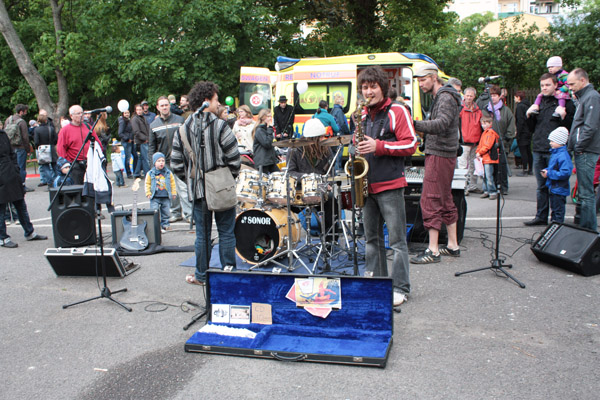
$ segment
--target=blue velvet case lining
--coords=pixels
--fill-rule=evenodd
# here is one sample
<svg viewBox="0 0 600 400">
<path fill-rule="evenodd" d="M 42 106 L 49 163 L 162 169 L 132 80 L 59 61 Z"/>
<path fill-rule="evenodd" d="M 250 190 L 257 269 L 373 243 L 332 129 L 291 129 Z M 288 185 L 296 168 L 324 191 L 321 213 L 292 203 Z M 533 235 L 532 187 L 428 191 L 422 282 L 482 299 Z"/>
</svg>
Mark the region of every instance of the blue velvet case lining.
<svg viewBox="0 0 600 400">
<path fill-rule="evenodd" d="M 326 319 L 312 315 L 285 297 L 297 278 L 308 276 L 287 274 L 279 275 L 258 273 L 209 271 L 208 277 L 209 304 L 251 305 L 251 303 L 266 303 L 271 305 L 273 325 L 214 324 L 240 328 L 246 328 L 258 334 L 252 339 L 219 335 L 211 333 L 196 332 L 185 344 L 255 349 L 267 351 L 292 352 L 304 354 L 326 354 L 340 356 L 385 358 L 392 336 L 392 301 L 393 291 L 391 279 L 380 278 L 347 277 L 331 276 L 341 280 L 342 309 L 333 309 Z"/>
</svg>

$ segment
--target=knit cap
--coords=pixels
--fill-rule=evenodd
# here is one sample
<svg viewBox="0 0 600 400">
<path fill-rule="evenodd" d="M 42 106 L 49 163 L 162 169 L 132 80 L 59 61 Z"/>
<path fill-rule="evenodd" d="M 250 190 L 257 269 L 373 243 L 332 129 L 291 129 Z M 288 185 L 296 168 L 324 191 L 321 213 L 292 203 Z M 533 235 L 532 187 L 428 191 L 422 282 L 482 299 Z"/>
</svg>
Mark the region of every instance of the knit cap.
<svg viewBox="0 0 600 400">
<path fill-rule="evenodd" d="M 71 165 L 69 162 L 69 161 L 62 157 L 59 157 L 57 161 L 57 165 L 61 171 L 64 167 L 71 167 Z"/>
<path fill-rule="evenodd" d="M 565 145 L 567 143 L 569 134 L 568 130 L 564 127 L 558 127 L 549 134 L 548 139 L 549 140 L 561 145 Z"/>
<path fill-rule="evenodd" d="M 166 159 L 165 155 L 161 152 L 156 152 L 153 156 L 153 166 L 157 161 L 158 159 L 162 158 Z"/>
<path fill-rule="evenodd" d="M 561 57 L 557 56 L 551 56 L 547 61 L 547 68 L 552 67 L 562 67 L 563 65 L 563 63 Z"/>
</svg>

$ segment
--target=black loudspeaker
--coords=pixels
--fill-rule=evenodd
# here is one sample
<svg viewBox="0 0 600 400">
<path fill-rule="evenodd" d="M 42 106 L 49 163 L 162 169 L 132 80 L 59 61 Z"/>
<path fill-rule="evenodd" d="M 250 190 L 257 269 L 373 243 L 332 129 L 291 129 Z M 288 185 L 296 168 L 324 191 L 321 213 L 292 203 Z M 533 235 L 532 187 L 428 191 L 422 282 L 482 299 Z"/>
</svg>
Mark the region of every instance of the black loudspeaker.
<svg viewBox="0 0 600 400">
<path fill-rule="evenodd" d="M 406 223 L 413 226 L 408 238 L 410 242 L 418 242 L 423 243 L 428 241 L 428 231 L 424 228 L 420 205 L 422 184 L 410 184 L 405 189 L 405 197 Z M 457 232 L 458 244 L 463 240 L 467 209 L 467 203 L 464 194 L 464 190 L 452 190 L 453 199 L 458 211 Z M 439 237 L 439 243 L 444 243 L 447 239 L 447 233 L 446 228 L 443 224 Z"/>
<path fill-rule="evenodd" d="M 144 221 L 146 222 L 146 228 L 145 232 L 149 242 L 147 243 L 161 245 L 161 228 L 159 211 L 151 209 L 137 209 L 138 226 Z M 114 211 L 111 216 L 112 230 L 112 245 L 117 248 L 124 232 L 123 223 L 123 218 L 131 219 L 132 214 L 132 210 L 123 210 L 121 211 Z"/>
<path fill-rule="evenodd" d="M 532 246 L 531 250 L 539 260 L 570 271 L 575 272 L 584 276 L 590 276 L 600 274 L 600 240 L 597 232 L 571 225 L 552 222 Z"/>
<path fill-rule="evenodd" d="M 57 276 L 102 276 L 101 251 L 99 248 L 86 248 L 82 249 L 72 248 L 69 249 L 61 248 L 56 249 L 50 248 L 45 251 L 45 256 L 55 272 Z M 107 277 L 123 277 L 133 272 L 139 268 L 139 264 L 129 263 L 121 259 L 114 248 L 104 248 L 104 258 Z"/>
<path fill-rule="evenodd" d="M 56 247 L 79 247 L 96 243 L 96 233 L 94 224 L 95 206 L 94 199 L 82 196 L 83 185 L 73 185 L 69 186 L 63 186 L 51 208 L 51 212 L 54 242 Z M 57 193 L 58 188 L 49 188 L 50 202 Z"/>
</svg>

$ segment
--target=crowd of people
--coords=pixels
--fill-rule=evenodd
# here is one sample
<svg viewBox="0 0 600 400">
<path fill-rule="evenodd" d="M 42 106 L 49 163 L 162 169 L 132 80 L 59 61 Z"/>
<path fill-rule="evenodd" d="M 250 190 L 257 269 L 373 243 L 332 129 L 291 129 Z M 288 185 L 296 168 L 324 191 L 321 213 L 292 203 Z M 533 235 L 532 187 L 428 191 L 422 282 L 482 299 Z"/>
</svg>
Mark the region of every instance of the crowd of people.
<svg viewBox="0 0 600 400">
<path fill-rule="evenodd" d="M 414 121 L 409 107 L 391 94 L 387 75 L 381 67 L 369 67 L 360 71 L 357 81 L 358 93 L 367 103 L 349 125 L 343 111 L 344 99 L 338 95 L 331 110 L 327 101 L 321 101 L 314 116 L 301 129 L 308 145 L 290 150 L 285 158 L 278 150 L 275 142 L 294 138 L 294 109 L 282 95 L 273 111 L 263 108 L 255 118 L 246 104 L 234 110 L 219 104 L 219 86 L 211 82 L 197 82 L 177 106 L 175 95 L 161 96 L 156 101 L 157 114 L 150 111 L 148 101 L 143 101 L 119 115 L 117 134 L 124 153 L 124 163 L 119 149 L 113 149 L 111 156 L 117 186 L 126 186 L 125 179 L 145 178 L 145 192 L 153 208 L 159 209 L 162 232 L 170 231 L 170 223 L 180 220 L 196 224 L 196 271 L 185 278 L 189 284 L 204 285 L 211 252 L 210 232 L 213 218 L 219 235 L 219 254 L 221 265 L 235 269 L 235 209 L 212 211 L 208 208 L 204 172 L 225 166 L 237 178 L 244 155 L 251 160 L 255 168 L 267 174 L 279 171 L 278 164 L 286 158 L 289 173 L 298 179 L 305 174 L 323 174 L 336 162 L 331 148 L 319 144 L 324 136 L 353 134 L 355 151 L 369 163 L 367 194 L 363 209 L 365 244 L 365 270 L 374 276 L 387 276 L 393 279 L 395 307 L 406 301 L 410 292 L 409 264 L 439 263 L 442 256 L 461 257 L 457 231 L 458 211 L 452 196 L 452 181 L 456 167 L 468 170 L 465 195 L 474 194 L 493 200 L 508 195 L 510 170 L 507 156 L 511 149 L 519 149 L 522 169 L 518 176 L 536 178 L 536 216 L 524 225 L 532 226 L 564 221 L 566 199 L 570 192 L 569 180 L 574 164 L 578 183 L 579 226 L 597 231 L 594 185 L 598 183 L 600 146 L 600 97 L 583 69 L 577 68 L 568 73 L 562 68 L 562 58 L 554 56 L 547 61 L 548 72 L 540 76 L 540 93 L 531 106 L 524 91 L 515 91 L 515 113 L 507 106 L 506 91 L 493 84 L 478 96 L 475 88 L 469 87 L 462 92 L 461 82 L 454 78 L 445 83 L 434 64 L 422 64 L 412 73 L 421 90 L 433 98 L 428 119 Z M 39 111 L 37 123 L 32 125 L 34 145 L 40 158 L 42 147 L 46 152 L 44 165 L 40 163 L 41 186 L 65 183 L 83 184 L 88 143 L 83 144 L 91 127 L 80 105 L 73 105 L 58 134 L 45 109 Z M 17 105 L 15 113 L 4 123 L 8 133 L 0 136 L 0 178 L 10 180 L 10 196 L 0 189 L 0 215 L 12 203 L 29 241 L 47 238 L 33 232 L 24 201 L 26 158 L 32 150 L 25 118 L 27 106 Z M 406 185 L 405 160 L 414 154 L 420 144 L 425 157 L 424 176 L 420 204 L 423 223 L 429 238 L 426 249 L 409 259 L 408 254 L 404 192 Z M 103 114 L 91 135 L 106 155 L 112 133 Z M 0 238 L 4 247 L 17 247 L 7 235 L 5 225 L 0 222 Z M 388 263 L 384 238 L 385 223 L 393 256 Z M 447 231 L 447 243 L 438 243 L 443 225 Z M 333 225 L 334 215 L 325 211 L 325 225 Z M 329 198 L 326 210 L 336 209 Z"/>
</svg>

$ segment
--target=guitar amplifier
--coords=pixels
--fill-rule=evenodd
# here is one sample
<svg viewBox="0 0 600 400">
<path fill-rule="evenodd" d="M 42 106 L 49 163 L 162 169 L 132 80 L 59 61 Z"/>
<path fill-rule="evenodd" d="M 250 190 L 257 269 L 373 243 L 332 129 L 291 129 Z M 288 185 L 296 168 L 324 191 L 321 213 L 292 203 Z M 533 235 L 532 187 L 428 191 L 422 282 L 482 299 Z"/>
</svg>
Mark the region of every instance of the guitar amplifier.
<svg viewBox="0 0 600 400">
<path fill-rule="evenodd" d="M 153 244 L 161 245 L 161 231 L 159 210 L 150 209 L 138 209 L 137 211 L 138 225 L 145 221 L 147 224 L 145 233 L 148 238 L 149 244 Z M 126 218 L 130 221 L 132 214 L 132 210 L 124 210 L 120 211 L 114 211 L 111 216 L 112 232 L 112 244 L 114 248 L 118 247 L 124 231 L 123 223 L 123 219 Z"/>
</svg>

